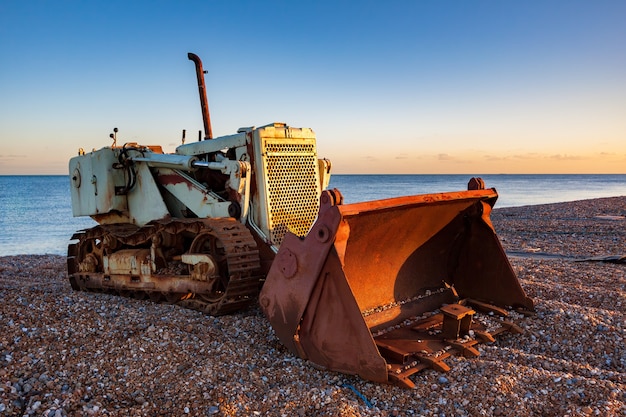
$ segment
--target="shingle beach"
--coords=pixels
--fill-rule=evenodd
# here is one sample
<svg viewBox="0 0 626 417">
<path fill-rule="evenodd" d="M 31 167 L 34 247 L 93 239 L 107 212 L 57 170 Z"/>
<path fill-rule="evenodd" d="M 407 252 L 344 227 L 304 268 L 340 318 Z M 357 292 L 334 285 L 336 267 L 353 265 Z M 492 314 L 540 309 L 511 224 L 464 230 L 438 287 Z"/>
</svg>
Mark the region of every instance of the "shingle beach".
<svg viewBox="0 0 626 417">
<path fill-rule="evenodd" d="M 428 370 L 413 376 L 417 389 L 411 390 L 369 382 L 360 378 L 317 369 L 284 349 L 258 307 L 234 315 L 216 318 L 180 307 L 101 294 L 72 291 L 67 280 L 64 256 L 38 255 L 0 257 L 0 416 L 279 416 L 626 416 L 626 263 L 618 257 L 626 255 L 626 196 L 555 204 L 497 209 L 491 214 L 494 225 L 526 294 L 535 300 L 536 315 L 516 320 L 525 333 L 500 335 L 493 344 L 479 345 L 479 358 L 454 357 L 446 361 L 453 368 L 446 374 Z"/>
</svg>

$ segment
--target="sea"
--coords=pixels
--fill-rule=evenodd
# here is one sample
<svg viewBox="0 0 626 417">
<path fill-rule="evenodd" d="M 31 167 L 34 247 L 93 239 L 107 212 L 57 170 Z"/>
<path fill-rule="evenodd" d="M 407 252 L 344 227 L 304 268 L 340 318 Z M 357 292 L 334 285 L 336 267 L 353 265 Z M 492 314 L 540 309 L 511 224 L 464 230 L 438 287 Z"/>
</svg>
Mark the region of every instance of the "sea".
<svg viewBox="0 0 626 417">
<path fill-rule="evenodd" d="M 65 255 L 69 241 L 75 231 L 95 226 L 95 222 L 89 217 L 72 217 L 69 176 L 0 176 L 0 256 L 31 254 L 52 254 Z M 499 198 L 495 207 L 506 207 L 532 205 L 617 196 L 626 196 L 626 174 L 610 175 L 474 175 L 482 177 L 487 188 L 496 188 Z M 465 190 L 471 175 L 332 175 L 329 187 L 340 189 L 346 204 L 409 195 Z"/>
</svg>

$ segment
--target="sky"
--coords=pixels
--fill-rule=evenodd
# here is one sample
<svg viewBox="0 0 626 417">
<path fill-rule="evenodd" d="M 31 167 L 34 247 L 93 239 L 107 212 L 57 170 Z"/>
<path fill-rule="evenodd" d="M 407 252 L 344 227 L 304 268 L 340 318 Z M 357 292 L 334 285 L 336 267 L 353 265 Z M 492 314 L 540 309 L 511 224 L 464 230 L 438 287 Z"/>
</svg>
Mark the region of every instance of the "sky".
<svg viewBox="0 0 626 417">
<path fill-rule="evenodd" d="M 293 127 L 310 127 L 316 132 L 319 156 L 331 159 L 334 174 L 371 174 L 626 173 L 626 1 L 482 1 L 230 1 L 26 1 L 0 0 L 0 174 L 67 174 L 68 161 L 81 148 L 88 150 L 112 145 L 108 135 L 118 127 L 118 143 L 160 144 L 170 153 L 180 144 L 183 128 L 194 140 L 202 126 L 194 64 L 186 58 L 189 51 L 201 56 L 205 70 L 208 98 L 214 137 L 235 133 L 239 127 L 284 122 Z"/>
</svg>

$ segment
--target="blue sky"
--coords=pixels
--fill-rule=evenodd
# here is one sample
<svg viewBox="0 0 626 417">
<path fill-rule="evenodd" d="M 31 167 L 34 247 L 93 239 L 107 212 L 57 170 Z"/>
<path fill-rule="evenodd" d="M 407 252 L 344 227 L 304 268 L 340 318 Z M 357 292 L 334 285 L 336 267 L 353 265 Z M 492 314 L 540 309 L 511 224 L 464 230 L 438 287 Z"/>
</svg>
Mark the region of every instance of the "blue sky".
<svg viewBox="0 0 626 417">
<path fill-rule="evenodd" d="M 319 155 L 332 160 L 334 173 L 626 173 L 626 1 L 385 1 L 252 2 L 238 1 L 0 1 L 0 174 L 66 174 L 68 160 L 81 147 L 88 150 L 111 144 L 108 135 L 114 126 L 120 129 L 118 140 L 162 145 L 171 152 L 179 144 L 182 128 L 193 138 L 202 125 L 193 64 L 187 60 L 187 52 L 197 53 L 204 62 L 214 135 L 232 134 L 240 127 L 281 121 L 296 127 L 312 127 L 317 134 Z"/>
</svg>

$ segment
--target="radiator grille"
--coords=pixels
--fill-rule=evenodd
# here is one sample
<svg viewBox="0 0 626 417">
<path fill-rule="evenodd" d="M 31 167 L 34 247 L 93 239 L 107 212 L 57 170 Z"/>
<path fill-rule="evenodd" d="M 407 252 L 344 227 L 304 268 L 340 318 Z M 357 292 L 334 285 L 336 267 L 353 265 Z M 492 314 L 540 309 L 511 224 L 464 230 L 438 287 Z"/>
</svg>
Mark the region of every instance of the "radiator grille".
<svg viewBox="0 0 626 417">
<path fill-rule="evenodd" d="M 267 140 L 265 144 L 265 167 L 267 176 L 270 240 L 279 247 L 287 230 L 301 237 L 305 236 L 316 218 L 319 210 L 319 185 L 316 147 L 314 142 L 308 141 L 301 143 L 295 143 L 291 140 L 285 141 Z"/>
</svg>

